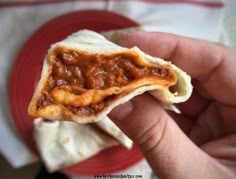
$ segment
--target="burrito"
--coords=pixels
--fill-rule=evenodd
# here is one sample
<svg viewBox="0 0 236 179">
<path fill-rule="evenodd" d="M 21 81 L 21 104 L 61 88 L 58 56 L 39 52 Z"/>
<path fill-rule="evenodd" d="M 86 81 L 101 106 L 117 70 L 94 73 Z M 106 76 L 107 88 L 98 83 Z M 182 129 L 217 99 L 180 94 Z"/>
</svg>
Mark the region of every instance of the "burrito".
<svg viewBox="0 0 236 179">
<path fill-rule="evenodd" d="M 73 121 L 79 123 L 90 123 L 99 121 L 105 118 L 111 110 L 120 104 L 124 103 L 136 96 L 145 92 L 148 92 L 161 102 L 165 106 L 171 106 L 172 104 L 186 101 L 190 96 L 192 92 L 191 78 L 182 70 L 170 62 L 156 57 L 153 57 L 141 51 L 138 47 L 128 48 L 122 47 L 109 41 L 102 35 L 93 31 L 87 30 L 81 30 L 71 35 L 65 39 L 52 45 L 46 55 L 44 62 L 40 80 L 33 95 L 28 108 L 28 114 L 33 118 L 37 118 L 41 117 L 51 120 L 58 120 Z"/>
</svg>

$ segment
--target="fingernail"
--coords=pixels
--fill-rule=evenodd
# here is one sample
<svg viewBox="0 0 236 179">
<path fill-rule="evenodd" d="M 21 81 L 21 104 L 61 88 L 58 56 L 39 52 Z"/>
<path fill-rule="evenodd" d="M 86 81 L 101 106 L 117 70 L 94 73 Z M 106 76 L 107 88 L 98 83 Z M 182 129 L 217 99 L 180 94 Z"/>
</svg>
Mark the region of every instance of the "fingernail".
<svg viewBox="0 0 236 179">
<path fill-rule="evenodd" d="M 125 103 L 120 105 L 115 108 L 110 112 L 109 117 L 113 120 L 122 120 L 126 118 L 132 113 L 133 109 L 133 103 L 130 101 L 129 101 Z"/>
</svg>

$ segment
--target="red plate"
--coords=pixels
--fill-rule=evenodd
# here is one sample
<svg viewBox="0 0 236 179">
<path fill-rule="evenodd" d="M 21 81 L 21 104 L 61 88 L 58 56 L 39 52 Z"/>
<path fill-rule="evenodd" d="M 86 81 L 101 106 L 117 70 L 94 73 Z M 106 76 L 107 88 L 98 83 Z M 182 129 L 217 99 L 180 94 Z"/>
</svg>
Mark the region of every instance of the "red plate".
<svg viewBox="0 0 236 179">
<path fill-rule="evenodd" d="M 11 110 L 15 124 L 24 142 L 34 153 L 38 154 L 32 137 L 33 125 L 33 120 L 28 117 L 27 112 L 27 108 L 33 94 L 36 85 L 40 77 L 44 57 L 51 44 L 59 41 L 65 38 L 72 33 L 82 29 L 90 29 L 98 32 L 107 30 L 125 28 L 137 26 L 139 25 L 137 23 L 127 18 L 111 12 L 95 10 L 89 10 L 85 11 L 77 11 L 60 16 L 43 25 L 38 31 L 36 31 L 26 43 L 19 54 L 12 69 L 9 81 L 9 97 Z M 127 168 L 133 165 L 142 159 L 143 157 L 140 151 L 135 146 L 129 151 L 120 146 L 118 147 L 112 147 L 101 152 L 97 155 L 83 162 L 62 170 L 64 172 L 77 175 L 89 175 L 113 173 Z"/>
</svg>

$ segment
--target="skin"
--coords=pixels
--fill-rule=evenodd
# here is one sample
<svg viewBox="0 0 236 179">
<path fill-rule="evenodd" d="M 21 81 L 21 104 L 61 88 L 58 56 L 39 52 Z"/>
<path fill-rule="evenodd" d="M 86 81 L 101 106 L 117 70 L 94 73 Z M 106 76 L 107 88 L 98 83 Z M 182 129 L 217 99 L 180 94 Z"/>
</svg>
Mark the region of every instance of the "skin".
<svg viewBox="0 0 236 179">
<path fill-rule="evenodd" d="M 172 112 L 165 111 L 159 103 L 154 98 L 147 94 L 140 95 L 128 102 L 119 106 L 112 111 L 109 116 L 134 142 L 140 148 L 156 175 L 160 178 L 186 178 L 190 179 L 195 178 L 210 178 L 219 179 L 236 178 L 236 58 L 236 51 L 219 44 L 164 33 L 136 32 L 121 36 L 120 44 L 127 47 L 137 46 L 148 54 L 172 61 L 176 65 L 189 74 L 192 78 L 192 83 L 194 87 L 193 93 L 188 101 L 177 105 L 183 114 L 176 114 Z"/>
</svg>

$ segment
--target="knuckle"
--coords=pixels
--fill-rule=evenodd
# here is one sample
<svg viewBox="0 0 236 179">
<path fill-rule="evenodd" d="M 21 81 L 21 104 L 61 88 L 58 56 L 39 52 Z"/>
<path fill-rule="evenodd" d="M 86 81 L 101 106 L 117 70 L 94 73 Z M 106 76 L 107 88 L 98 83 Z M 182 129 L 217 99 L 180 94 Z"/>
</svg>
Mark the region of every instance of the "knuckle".
<svg viewBox="0 0 236 179">
<path fill-rule="evenodd" d="M 153 125 L 152 125 L 143 132 L 137 140 L 137 142 L 142 151 L 147 152 L 149 152 L 153 150 L 159 144 L 162 139 L 164 135 L 167 123 L 167 118 L 163 115 L 159 116 L 158 115 L 157 119 Z"/>
</svg>

